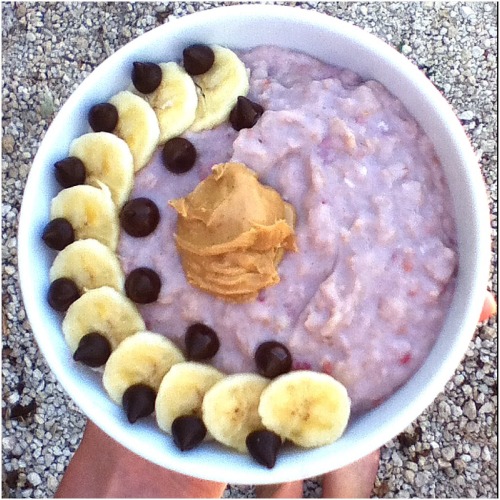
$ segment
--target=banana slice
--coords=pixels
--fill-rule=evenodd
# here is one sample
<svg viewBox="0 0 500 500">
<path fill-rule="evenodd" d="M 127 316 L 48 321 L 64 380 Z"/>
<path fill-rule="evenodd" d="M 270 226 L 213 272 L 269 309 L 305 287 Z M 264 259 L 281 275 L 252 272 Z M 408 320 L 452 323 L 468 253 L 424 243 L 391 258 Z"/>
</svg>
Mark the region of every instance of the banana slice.
<svg viewBox="0 0 500 500">
<path fill-rule="evenodd" d="M 202 418 L 202 413 L 201 408 L 204 395 L 213 385 L 223 379 L 225 375 L 213 367 L 208 365 L 196 362 L 187 362 L 177 364 L 170 369 L 163 379 L 160 386 L 156 400 L 156 416 L 159 427 L 164 431 L 171 434 L 171 429 L 172 423 L 177 417 L 187 415 L 195 415 Z"/>
<path fill-rule="evenodd" d="M 75 235 L 75 239 L 95 239 L 107 246 L 112 250 L 116 249 L 120 229 L 117 210 L 108 187 L 101 183 L 99 187 L 84 185 L 79 185 L 62 190 L 51 202 L 51 219 L 66 218 L 73 228 Z"/>
<path fill-rule="evenodd" d="M 86 172 L 86 184 L 98 186 L 100 182 L 108 186 L 113 200 L 117 207 L 121 207 L 128 197 L 133 186 L 134 178 L 134 160 L 131 152 L 126 142 L 112 133 L 104 132 L 93 132 L 80 136 L 70 144 L 70 155 L 78 158 L 83 162 Z"/>
<path fill-rule="evenodd" d="M 109 102 L 117 108 L 118 114 L 118 122 L 113 132 L 115 134 L 126 142 L 132 154 L 134 163 L 134 171 L 136 172 L 146 165 L 150 159 L 158 143 L 160 135 L 160 128 L 154 111 L 146 101 L 134 93 L 127 91 L 122 91 L 111 98 Z"/>
<path fill-rule="evenodd" d="M 219 46 L 211 46 L 215 57 L 213 66 L 204 74 L 192 77 L 198 89 L 198 105 L 194 122 L 189 129 L 195 132 L 213 128 L 227 120 L 232 109 L 236 104 L 238 96 L 246 96 L 249 89 L 249 79 L 247 70 L 244 64 L 232 50 Z"/>
<path fill-rule="evenodd" d="M 170 340 L 159 334 L 146 331 L 140 331 L 124 339 L 112 353 L 106 363 L 103 378 L 103 385 L 112 400 L 121 405 L 124 392 L 130 387 L 136 384 L 144 384 L 157 391 L 164 376 L 176 363 L 184 362 L 184 357 L 181 351 Z"/>
<path fill-rule="evenodd" d="M 269 380 L 256 374 L 250 373 L 228 375 L 212 387 L 205 395 L 202 405 L 203 420 L 209 433 L 218 441 L 243 453 L 247 453 L 246 439 L 249 433 L 265 428 L 258 413 L 259 402 L 261 393 L 268 384 Z"/>
<path fill-rule="evenodd" d="M 327 374 L 305 370 L 291 372 L 274 379 L 262 393 L 258 410 L 264 426 L 268 429 L 302 447 L 316 447 L 332 443 L 342 435 L 348 423 L 350 412 L 350 401 L 345 387 L 339 382 Z"/>
<path fill-rule="evenodd" d="M 181 135 L 193 123 L 198 103 L 198 98 L 195 85 L 192 79 L 186 71 L 175 62 L 159 63 L 162 70 L 162 79 L 158 88 L 153 92 L 149 94 L 138 94 L 150 104 L 156 114 L 160 129 L 160 137 L 159 142 L 163 143 L 172 138 Z"/>
<path fill-rule="evenodd" d="M 51 281 L 64 277 L 72 280 L 80 290 L 85 292 L 91 289 L 99 288 L 103 286 L 109 286 L 120 292 L 123 292 L 124 282 L 125 278 L 118 258 L 115 253 L 106 246 L 95 239 L 76 240 L 58 253 L 50 269 L 49 275 Z"/>
<path fill-rule="evenodd" d="M 145 330 L 144 322 L 134 303 L 126 297 L 112 288 L 107 286 L 91 290 L 84 294 L 69 307 L 62 323 L 62 329 L 72 353 L 76 351 L 82 337 L 95 331 L 107 338 L 113 350 L 127 337 L 139 331 Z"/>
</svg>

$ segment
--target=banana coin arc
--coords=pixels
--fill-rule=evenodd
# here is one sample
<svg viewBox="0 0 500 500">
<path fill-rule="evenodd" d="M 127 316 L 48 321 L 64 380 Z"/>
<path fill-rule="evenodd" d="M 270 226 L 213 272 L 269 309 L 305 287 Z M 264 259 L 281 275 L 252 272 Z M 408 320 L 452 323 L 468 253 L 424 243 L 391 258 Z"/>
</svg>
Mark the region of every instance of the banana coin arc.
<svg viewBox="0 0 500 500">
<path fill-rule="evenodd" d="M 114 134 L 106 132 L 93 132 L 80 136 L 70 144 L 70 155 L 78 158 L 83 162 L 86 172 L 86 184 L 98 186 L 103 182 L 110 190 L 112 198 L 118 209 L 120 208 L 129 196 L 134 182 L 134 160 L 131 152 L 126 142 Z"/>
<path fill-rule="evenodd" d="M 213 386 L 205 395 L 202 405 L 203 419 L 208 431 L 217 441 L 235 449 L 242 453 L 247 453 L 246 441 L 247 435 L 256 430 L 265 429 L 258 412 L 259 401 L 261 393 L 268 384 L 269 380 L 259 375 L 251 373 L 239 374 L 229 375 Z"/>
<path fill-rule="evenodd" d="M 193 77 L 198 93 L 198 103 L 195 120 L 190 127 L 190 131 L 196 132 L 213 128 L 228 120 L 230 112 L 236 104 L 238 96 L 246 96 L 249 89 L 249 81 L 248 72 L 243 62 L 232 50 L 223 47 L 214 45 L 212 49 L 215 57 L 213 66 L 206 73 Z"/>
<path fill-rule="evenodd" d="M 115 134 L 126 142 L 133 156 L 134 169 L 135 173 L 145 166 L 151 158 L 158 144 L 160 136 L 160 129 L 155 112 L 147 102 L 139 96 L 129 91 L 122 91 L 111 98 L 109 102 L 115 106 L 118 112 L 118 122 L 113 132 Z"/>
<path fill-rule="evenodd" d="M 345 387 L 328 374 L 304 370 L 290 372 L 274 379 L 262 393 L 258 411 L 266 428 L 302 447 L 317 447 L 332 443 L 342 435 L 348 423 L 350 412 L 350 400 Z"/>
<path fill-rule="evenodd" d="M 49 276 L 51 281 L 61 278 L 67 278 L 72 280 L 82 292 L 92 289 L 99 288 L 103 286 L 109 286 L 120 292 L 123 292 L 125 278 L 117 255 L 105 245 L 94 239 L 82 239 L 72 243 L 58 253 L 50 269 Z"/>
<path fill-rule="evenodd" d="M 104 183 L 98 187 L 87 185 L 79 185 L 62 190 L 51 202 L 51 219 L 62 218 L 67 219 L 73 228 L 75 235 L 75 239 L 96 239 L 114 251 L 117 245 L 120 230 L 116 206 L 113 202 L 109 188 Z"/>
<path fill-rule="evenodd" d="M 111 287 L 104 286 L 87 292 L 70 305 L 62 323 L 62 329 L 72 353 L 76 351 L 82 337 L 92 332 L 96 332 L 106 337 L 110 343 L 113 350 L 127 337 L 139 331 L 145 331 L 144 322 L 134 303 Z"/>
<path fill-rule="evenodd" d="M 182 353 L 172 342 L 162 335 L 147 331 L 140 331 L 124 339 L 111 354 L 105 366 L 103 378 L 103 384 L 111 399 L 121 405 L 124 392 L 130 387 L 136 384 L 144 384 L 157 391 L 164 376 L 175 364 L 185 361 Z"/>
</svg>

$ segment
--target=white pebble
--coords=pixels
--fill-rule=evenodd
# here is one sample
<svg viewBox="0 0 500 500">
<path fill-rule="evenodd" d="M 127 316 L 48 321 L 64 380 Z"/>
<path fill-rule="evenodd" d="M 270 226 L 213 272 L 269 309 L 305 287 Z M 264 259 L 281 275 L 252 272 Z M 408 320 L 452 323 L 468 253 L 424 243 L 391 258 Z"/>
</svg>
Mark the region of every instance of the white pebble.
<svg viewBox="0 0 500 500">
<path fill-rule="evenodd" d="M 403 464 L 402 460 L 398 453 L 395 451 L 393 451 L 391 458 L 392 464 L 397 467 L 401 467 Z"/>
<path fill-rule="evenodd" d="M 411 462 L 407 462 L 406 467 L 414 472 L 417 472 L 418 468 L 418 465 L 416 463 L 409 461 Z"/>
<path fill-rule="evenodd" d="M 23 453 L 23 449 L 19 443 L 16 443 L 12 451 L 12 455 L 15 456 L 20 457 Z"/>
<path fill-rule="evenodd" d="M 57 479 L 52 475 L 49 475 L 47 479 L 47 485 L 48 489 L 52 492 L 55 492 L 58 487 L 59 483 Z"/>
<path fill-rule="evenodd" d="M 472 48 L 472 56 L 475 58 L 479 58 L 483 56 L 484 54 L 484 50 L 479 47 L 476 46 Z"/>
<path fill-rule="evenodd" d="M 423 487 L 429 480 L 427 472 L 418 472 L 415 477 L 415 486 L 419 488 Z"/>
<path fill-rule="evenodd" d="M 12 405 L 16 404 L 19 400 L 19 394 L 17 393 L 13 393 L 8 396 L 7 401 L 10 405 Z"/>
<path fill-rule="evenodd" d="M 491 460 L 491 454 L 489 448 L 486 446 L 485 446 L 482 451 L 481 456 L 482 459 L 487 462 Z"/>
<path fill-rule="evenodd" d="M 450 446 L 446 447 L 444 447 L 441 452 L 444 459 L 448 461 L 450 461 L 454 458 L 455 458 L 456 453 L 454 448 Z"/>
<path fill-rule="evenodd" d="M 474 14 L 474 12 L 472 8 L 466 5 L 461 7 L 461 11 L 464 16 L 464 17 L 468 17 Z"/>
<path fill-rule="evenodd" d="M 41 484 L 41 479 L 38 473 L 34 472 L 30 472 L 27 476 L 28 481 L 35 487 Z"/>
<path fill-rule="evenodd" d="M 403 473 L 404 476 L 407 481 L 411 484 L 414 482 L 415 476 L 415 472 L 411 470 L 407 469 L 405 469 Z"/>
<path fill-rule="evenodd" d="M 477 416 L 477 411 L 476 406 L 474 402 L 470 400 L 469 400 L 464 404 L 463 413 L 469 420 L 474 420 Z"/>
<path fill-rule="evenodd" d="M 491 402 L 487 402 L 482 406 L 481 407 L 478 412 L 480 415 L 483 414 L 488 413 L 486 414 L 492 413 L 495 411 L 494 406 Z"/>
<path fill-rule="evenodd" d="M 476 460 L 477 459 L 481 456 L 481 449 L 479 445 L 475 444 L 474 444 L 470 446 L 470 452 L 469 452 L 472 459 Z"/>
<path fill-rule="evenodd" d="M 474 116 L 474 115 L 473 111 L 469 110 L 462 112 L 459 116 L 460 119 L 465 120 L 471 120 Z"/>
<path fill-rule="evenodd" d="M 2 443 L 3 451 L 7 452 L 7 453 L 13 450 L 14 446 L 15 446 L 16 440 L 15 436 L 8 436 L 10 437 L 5 437 L 2 439 Z"/>
</svg>

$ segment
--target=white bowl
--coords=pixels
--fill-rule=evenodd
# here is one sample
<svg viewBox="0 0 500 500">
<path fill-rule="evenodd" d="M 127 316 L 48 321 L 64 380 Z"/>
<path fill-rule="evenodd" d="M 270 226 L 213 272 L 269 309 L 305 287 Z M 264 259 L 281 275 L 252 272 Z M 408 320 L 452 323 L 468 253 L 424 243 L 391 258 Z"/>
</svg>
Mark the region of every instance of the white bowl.
<svg viewBox="0 0 500 500">
<path fill-rule="evenodd" d="M 275 483 L 314 476 L 348 464 L 381 446 L 407 427 L 433 400 L 444 387 L 463 357 L 474 330 L 481 309 L 488 278 L 490 249 L 489 215 L 485 189 L 473 151 L 460 123 L 443 97 L 418 69 L 397 51 L 363 30 L 329 16 L 292 7 L 253 5 L 224 7 L 189 15 L 152 30 L 123 47 L 101 64 L 79 87 L 64 105 L 48 130 L 33 164 L 25 190 L 19 228 L 19 262 L 21 286 L 25 305 L 36 339 L 49 365 L 64 388 L 82 410 L 107 433 L 132 451 L 164 467 L 200 478 L 241 484 Z M 426 362 L 410 381 L 379 407 L 352 421 L 343 437 L 332 445 L 309 450 L 288 447 L 271 470 L 259 466 L 248 456 L 238 454 L 215 444 L 204 445 L 186 454 L 177 450 L 170 439 L 159 431 L 152 419 L 130 425 L 119 408 L 108 397 L 102 387 L 99 375 L 73 361 L 61 332 L 61 317 L 46 304 L 49 268 L 55 254 L 42 244 L 40 235 L 49 218 L 50 199 L 59 191 L 52 174 L 53 163 L 66 156 L 71 140 L 87 131 L 86 114 L 91 105 L 103 101 L 129 85 L 131 63 L 135 60 L 163 61 L 180 58 L 183 48 L 195 42 L 219 44 L 234 48 L 249 48 L 256 45 L 273 44 L 305 52 L 329 63 L 349 68 L 365 77 L 378 80 L 403 102 L 431 138 L 444 169 L 451 191 L 458 228 L 459 266 L 456 290 L 444 327 Z"/>
</svg>

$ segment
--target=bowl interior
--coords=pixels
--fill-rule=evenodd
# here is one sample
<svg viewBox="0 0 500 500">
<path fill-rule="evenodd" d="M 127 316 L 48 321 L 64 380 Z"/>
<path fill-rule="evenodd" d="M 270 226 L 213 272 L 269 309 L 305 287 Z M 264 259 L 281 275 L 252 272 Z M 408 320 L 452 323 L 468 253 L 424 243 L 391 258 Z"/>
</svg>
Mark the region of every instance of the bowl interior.
<svg viewBox="0 0 500 500">
<path fill-rule="evenodd" d="M 382 445 L 410 424 L 440 392 L 462 358 L 472 334 L 481 307 L 489 269 L 489 244 L 488 208 L 483 182 L 472 150 L 458 120 L 445 100 L 419 70 L 400 54 L 376 38 L 351 25 L 318 13 L 290 7 L 253 5 L 224 7 L 190 15 L 152 30 L 119 50 L 96 69 L 78 88 L 63 107 L 48 130 L 33 164 L 24 194 L 19 231 L 19 259 L 21 286 L 26 309 L 38 343 L 49 365 L 67 392 L 87 415 L 111 436 L 136 453 L 162 466 L 201 478 L 241 484 L 275 483 L 314 476 L 350 463 Z M 247 456 L 237 454 L 215 444 L 205 445 L 183 455 L 159 430 L 152 419 L 130 426 L 121 410 L 110 400 L 102 387 L 100 375 L 73 362 L 61 331 L 61 316 L 50 309 L 45 302 L 49 269 L 55 254 L 43 245 L 40 235 L 49 218 L 51 198 L 59 191 L 52 175 L 52 163 L 66 156 L 71 140 L 87 131 L 86 114 L 91 105 L 105 100 L 129 85 L 131 63 L 135 60 L 162 61 L 179 58 L 185 46 L 195 42 L 215 43 L 235 48 L 249 48 L 257 45 L 272 44 L 305 52 L 326 62 L 349 68 L 365 77 L 378 80 L 399 97 L 433 140 L 451 189 L 458 228 L 459 268 L 456 292 L 442 332 L 427 361 L 412 379 L 381 406 L 352 421 L 345 435 L 334 444 L 313 450 L 286 449 L 271 471 L 258 466 Z"/>
</svg>

